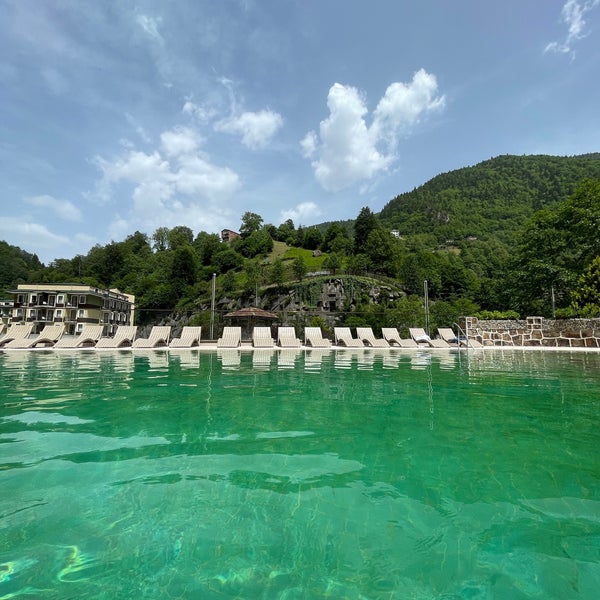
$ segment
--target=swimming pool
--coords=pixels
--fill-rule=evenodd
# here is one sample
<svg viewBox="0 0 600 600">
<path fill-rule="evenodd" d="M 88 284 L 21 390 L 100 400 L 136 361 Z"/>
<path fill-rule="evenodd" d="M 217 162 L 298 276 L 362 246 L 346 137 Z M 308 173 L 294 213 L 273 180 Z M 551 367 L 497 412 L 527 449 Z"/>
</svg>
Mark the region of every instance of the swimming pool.
<svg viewBox="0 0 600 600">
<path fill-rule="evenodd" d="M 231 351 L 218 352 L 31 352 L 0 355 L 0 598 L 357 598 L 382 599 L 431 598 L 595 598 L 600 585 L 600 354 L 496 350 L 473 353 L 395 351 Z"/>
</svg>

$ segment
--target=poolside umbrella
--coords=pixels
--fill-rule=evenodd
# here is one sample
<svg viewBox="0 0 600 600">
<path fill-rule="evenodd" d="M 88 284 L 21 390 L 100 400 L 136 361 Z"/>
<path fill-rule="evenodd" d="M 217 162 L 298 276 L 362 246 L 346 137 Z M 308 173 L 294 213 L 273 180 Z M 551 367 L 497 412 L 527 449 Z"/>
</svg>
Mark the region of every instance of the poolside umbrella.
<svg viewBox="0 0 600 600">
<path fill-rule="evenodd" d="M 278 319 L 277 315 L 268 311 L 254 307 L 247 307 L 224 314 L 224 318 L 228 318 L 234 320 L 240 319 L 246 321 L 247 327 L 246 333 L 250 335 L 252 331 L 252 325 L 261 324 L 267 324 L 272 321 Z"/>
</svg>

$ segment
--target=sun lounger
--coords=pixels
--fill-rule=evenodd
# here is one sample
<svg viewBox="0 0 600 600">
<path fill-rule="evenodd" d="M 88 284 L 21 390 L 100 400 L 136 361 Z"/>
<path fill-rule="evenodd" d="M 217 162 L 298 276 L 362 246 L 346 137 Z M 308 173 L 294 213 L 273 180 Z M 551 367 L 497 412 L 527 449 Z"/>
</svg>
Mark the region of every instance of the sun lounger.
<svg viewBox="0 0 600 600">
<path fill-rule="evenodd" d="M 351 347 L 363 347 L 364 345 L 362 341 L 356 338 L 353 338 L 349 327 L 335 327 L 334 330 L 335 341 L 336 345 L 340 346 Z"/>
<path fill-rule="evenodd" d="M 189 348 L 199 346 L 201 335 L 201 327 L 188 326 L 184 326 L 180 337 L 172 339 L 169 345 L 172 348 Z"/>
<path fill-rule="evenodd" d="M 110 338 L 101 338 L 96 344 L 96 348 L 124 348 L 131 347 L 135 339 L 135 336 L 137 332 L 137 326 L 126 326 L 122 325 L 118 327 L 114 337 Z"/>
<path fill-rule="evenodd" d="M 224 328 L 222 337 L 217 340 L 217 348 L 235 348 L 241 346 L 241 327 L 233 327 L 229 326 Z"/>
<path fill-rule="evenodd" d="M 469 338 L 461 339 L 461 345 L 466 347 L 477 348 L 483 348 L 484 346 L 481 342 L 476 339 L 472 337 L 467 337 Z"/>
<path fill-rule="evenodd" d="M 401 340 L 400 335 L 397 328 L 382 328 L 382 334 L 384 339 L 391 345 L 396 345 L 401 346 Z"/>
<path fill-rule="evenodd" d="M 35 336 L 29 336 L 26 338 L 16 338 L 9 342 L 4 347 L 7 349 L 25 349 L 34 348 L 39 345 L 52 347 L 60 338 L 64 332 L 64 324 L 61 323 L 56 325 L 46 325 L 39 335 Z"/>
<path fill-rule="evenodd" d="M 357 327 L 356 331 L 358 339 L 365 345 L 373 347 L 389 347 L 390 344 L 384 339 L 380 339 L 376 338 L 371 327 Z"/>
<path fill-rule="evenodd" d="M 409 331 L 413 340 L 420 345 L 426 345 L 430 347 L 441 348 L 446 348 L 450 347 L 449 344 L 442 339 L 433 339 L 427 334 L 423 328 L 409 328 Z"/>
<path fill-rule="evenodd" d="M 385 340 L 392 346 L 398 346 L 404 348 L 417 348 L 418 344 L 411 338 L 409 339 L 401 338 L 397 328 L 382 328 L 382 334 Z"/>
<path fill-rule="evenodd" d="M 252 343 L 255 348 L 270 348 L 274 347 L 275 343 L 271 336 L 271 332 L 270 327 L 260 326 L 255 326 L 253 330 Z"/>
<path fill-rule="evenodd" d="M 8 329 L 6 333 L 0 340 L 0 347 L 5 347 L 6 345 L 14 340 L 21 340 L 26 339 L 30 335 L 33 328 L 33 324 L 12 324 Z"/>
<path fill-rule="evenodd" d="M 283 348 L 294 348 L 301 347 L 302 343 L 296 336 L 294 327 L 278 327 L 278 345 Z"/>
<path fill-rule="evenodd" d="M 450 345 L 454 346 L 458 346 L 459 343 L 459 339 L 451 328 L 438 328 L 438 333 L 441 339 Z"/>
<path fill-rule="evenodd" d="M 103 334 L 103 325 L 84 325 L 80 333 L 80 334 L 70 337 L 63 337 L 56 342 L 53 348 L 71 348 L 94 347 Z"/>
<path fill-rule="evenodd" d="M 155 348 L 168 346 L 171 328 L 170 326 L 153 326 L 148 338 L 137 338 L 133 343 L 133 348 Z"/>
<path fill-rule="evenodd" d="M 313 347 L 331 347 L 331 341 L 323 337 L 320 327 L 305 327 L 305 345 Z"/>
</svg>

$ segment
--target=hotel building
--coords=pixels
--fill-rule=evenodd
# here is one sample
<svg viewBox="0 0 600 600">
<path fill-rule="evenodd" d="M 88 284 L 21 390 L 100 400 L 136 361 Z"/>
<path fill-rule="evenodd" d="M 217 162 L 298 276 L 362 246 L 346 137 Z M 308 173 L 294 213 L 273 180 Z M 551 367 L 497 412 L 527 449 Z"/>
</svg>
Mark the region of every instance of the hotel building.
<svg viewBox="0 0 600 600">
<path fill-rule="evenodd" d="M 115 289 L 108 290 L 81 284 L 59 283 L 61 284 L 19 284 L 17 289 L 10 292 L 14 298 L 11 323 L 25 322 L 34 324 L 33 333 L 38 333 L 48 324 L 64 323 L 67 336 L 79 333 L 85 324 L 104 324 L 103 336 L 113 336 L 119 325 L 133 325 L 135 315 L 135 297 Z"/>
</svg>

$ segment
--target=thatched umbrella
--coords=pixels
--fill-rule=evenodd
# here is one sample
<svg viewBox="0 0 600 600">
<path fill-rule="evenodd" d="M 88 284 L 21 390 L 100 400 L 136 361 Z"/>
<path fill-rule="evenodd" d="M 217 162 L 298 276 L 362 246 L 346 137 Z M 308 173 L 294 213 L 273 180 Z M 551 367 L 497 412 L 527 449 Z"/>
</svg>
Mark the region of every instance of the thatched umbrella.
<svg viewBox="0 0 600 600">
<path fill-rule="evenodd" d="M 273 321 L 278 319 L 277 315 L 271 312 L 255 307 L 247 307 L 224 314 L 224 319 L 238 320 L 242 322 L 243 331 L 242 332 L 243 337 L 250 337 L 252 332 L 253 326 L 258 325 L 271 325 Z M 245 322 L 246 327 L 243 326 Z"/>
</svg>

